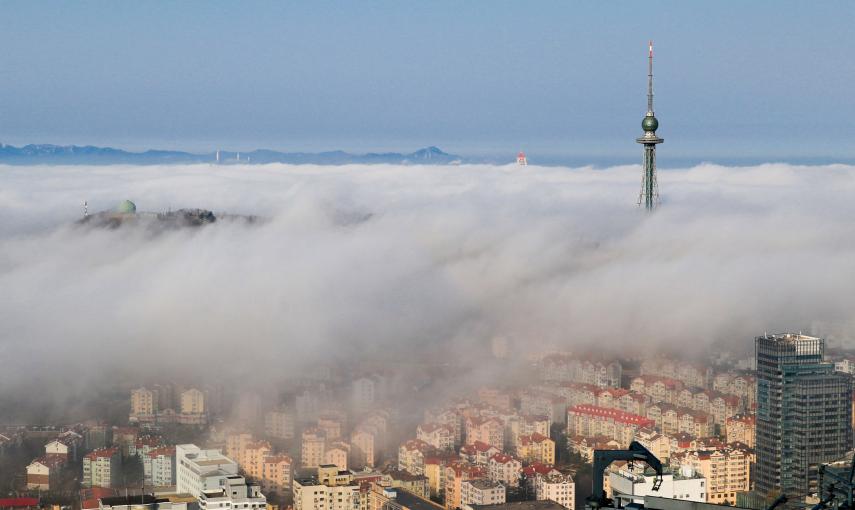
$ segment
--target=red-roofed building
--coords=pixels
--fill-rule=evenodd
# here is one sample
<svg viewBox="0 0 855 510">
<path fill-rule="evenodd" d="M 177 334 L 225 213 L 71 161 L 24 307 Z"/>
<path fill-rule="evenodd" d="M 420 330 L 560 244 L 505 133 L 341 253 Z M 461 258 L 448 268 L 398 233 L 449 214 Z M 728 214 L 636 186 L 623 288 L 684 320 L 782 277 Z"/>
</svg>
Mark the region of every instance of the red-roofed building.
<svg viewBox="0 0 855 510">
<path fill-rule="evenodd" d="M 518 487 L 522 468 L 522 463 L 512 456 L 501 453 L 497 453 L 490 457 L 488 464 L 488 474 L 491 481 L 504 483 L 507 486 Z"/>
<path fill-rule="evenodd" d="M 750 466 L 754 459 L 754 452 L 750 448 L 734 446 L 720 446 L 715 448 L 703 448 L 681 452 L 672 456 L 671 462 L 672 466 L 689 466 L 704 476 L 707 480 L 707 502 L 717 504 L 725 504 L 732 505 L 736 503 L 736 494 L 750 490 Z"/>
<path fill-rule="evenodd" d="M 548 437 L 538 433 L 529 435 L 521 436 L 516 447 L 516 455 L 524 461 L 530 463 L 555 464 L 555 442 Z"/>
<path fill-rule="evenodd" d="M 687 433 L 677 433 L 672 435 L 669 435 L 671 444 L 670 450 L 672 456 L 676 453 L 688 450 L 694 449 L 696 444 L 696 437 Z"/>
<path fill-rule="evenodd" d="M 460 448 L 459 455 L 462 461 L 477 465 L 483 466 L 487 465 L 490 457 L 501 452 L 501 450 L 492 445 L 477 440 L 474 444 L 469 445 L 465 445 Z"/>
<path fill-rule="evenodd" d="M 449 425 L 437 423 L 426 423 L 418 426 L 417 431 L 417 439 L 421 440 L 431 445 L 435 448 L 441 451 L 449 451 L 453 450 L 455 437 L 453 428 Z"/>
<path fill-rule="evenodd" d="M 462 505 L 462 482 L 473 479 L 483 478 L 487 478 L 487 472 L 484 467 L 462 462 L 449 463 L 445 468 L 445 507 L 449 510 L 459 509 Z"/>
<path fill-rule="evenodd" d="M 471 417 L 466 419 L 465 426 L 465 444 L 473 444 L 478 441 L 494 446 L 501 450 L 504 445 L 504 426 L 498 419 L 490 418 Z"/>
<path fill-rule="evenodd" d="M 645 415 L 647 406 L 652 402 L 651 396 L 636 392 L 630 390 L 625 394 L 621 396 L 617 399 L 617 408 L 626 412 L 633 413 L 631 414 Z"/>
<path fill-rule="evenodd" d="M 568 408 L 568 436 L 574 436 L 579 435 L 589 437 L 604 435 L 616 440 L 623 444 L 629 444 L 632 440 L 637 429 L 644 427 L 653 427 L 656 422 L 646 417 L 615 409 L 609 409 L 587 405 L 581 405 Z"/>
<path fill-rule="evenodd" d="M 597 391 L 597 406 L 605 408 L 619 408 L 618 403 L 619 398 L 629 393 L 629 390 L 621 388 L 604 388 Z"/>
<path fill-rule="evenodd" d="M 679 416 L 679 427 L 678 431 L 688 433 L 698 437 L 704 437 L 708 436 L 712 433 L 713 429 L 712 417 L 708 414 L 700 411 L 688 410 L 683 410 Z"/>
<path fill-rule="evenodd" d="M 589 463 L 593 462 L 594 450 L 613 450 L 622 449 L 623 445 L 616 440 L 608 436 L 603 435 L 590 437 L 578 436 L 571 436 L 568 440 L 568 446 L 570 450 L 578 454 Z"/>
<path fill-rule="evenodd" d="M 32 461 L 26 468 L 27 478 L 27 488 L 30 490 L 49 490 L 56 487 L 61 472 L 66 463 L 67 455 L 59 454 L 48 454 L 40 457 Z"/>
<path fill-rule="evenodd" d="M 398 469 L 407 471 L 412 474 L 417 475 L 424 475 L 425 461 L 425 457 L 436 456 L 438 452 L 432 445 L 420 440 L 416 439 L 407 441 L 399 447 L 398 456 Z"/>
<path fill-rule="evenodd" d="M 678 380 L 667 377 L 652 375 L 643 375 L 633 379 L 630 386 L 630 390 L 650 396 L 653 402 L 658 402 L 675 403 L 679 392 L 683 389 L 684 385 Z"/>
<path fill-rule="evenodd" d="M 96 449 L 83 457 L 83 479 L 82 483 L 84 487 L 103 487 L 108 488 L 118 486 L 121 466 L 121 453 L 117 447 Z"/>
<path fill-rule="evenodd" d="M 725 430 L 726 441 L 729 443 L 736 442 L 740 442 L 745 444 L 752 448 L 755 448 L 755 441 L 756 419 L 754 414 L 748 415 L 736 415 L 726 419 Z"/>
<path fill-rule="evenodd" d="M 263 461 L 263 470 L 261 478 L 262 490 L 266 493 L 275 492 L 281 495 L 291 490 L 292 478 L 292 467 L 293 461 L 290 456 L 283 454 L 267 456 Z"/>
<path fill-rule="evenodd" d="M 153 449 L 143 455 L 144 477 L 145 484 L 153 486 L 168 486 L 176 484 L 176 467 L 175 446 L 166 446 Z"/>
</svg>

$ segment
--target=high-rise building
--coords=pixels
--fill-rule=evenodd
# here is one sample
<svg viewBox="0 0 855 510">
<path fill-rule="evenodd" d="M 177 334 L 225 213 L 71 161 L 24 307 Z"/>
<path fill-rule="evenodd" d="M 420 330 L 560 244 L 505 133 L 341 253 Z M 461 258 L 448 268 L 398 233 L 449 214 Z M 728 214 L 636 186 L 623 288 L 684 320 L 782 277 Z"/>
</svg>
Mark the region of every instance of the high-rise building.
<svg viewBox="0 0 855 510">
<path fill-rule="evenodd" d="M 314 427 L 304 430 L 302 434 L 301 451 L 301 462 L 302 466 L 307 468 L 316 467 L 324 463 L 324 458 L 326 438 L 321 430 Z"/>
<path fill-rule="evenodd" d="M 117 448 L 104 448 L 95 450 L 87 454 L 83 459 L 83 478 L 82 483 L 84 487 L 100 487 L 109 488 L 117 486 L 120 482 L 121 458 L 121 451 Z"/>
<path fill-rule="evenodd" d="M 842 457 L 852 446 L 851 405 L 851 376 L 834 372 L 834 363 L 824 361 L 824 339 L 798 334 L 764 335 L 755 339 L 757 375 L 756 452 L 757 459 L 756 489 L 765 495 L 775 490 L 800 497 L 815 489 L 819 465 Z"/>
<path fill-rule="evenodd" d="M 142 387 L 131 391 L 131 417 L 148 416 L 154 415 L 158 409 L 158 397 L 156 392 Z"/>
<path fill-rule="evenodd" d="M 182 414 L 203 414 L 205 411 L 205 403 L 204 394 L 199 390 L 191 388 L 181 393 L 180 401 Z"/>
</svg>

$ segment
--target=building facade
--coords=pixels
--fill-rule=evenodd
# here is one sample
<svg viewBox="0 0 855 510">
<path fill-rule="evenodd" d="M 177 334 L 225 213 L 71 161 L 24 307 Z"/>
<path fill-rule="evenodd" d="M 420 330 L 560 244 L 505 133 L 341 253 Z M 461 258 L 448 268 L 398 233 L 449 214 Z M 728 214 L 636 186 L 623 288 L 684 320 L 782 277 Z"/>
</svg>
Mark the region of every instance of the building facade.
<svg viewBox="0 0 855 510">
<path fill-rule="evenodd" d="M 765 495 L 778 490 L 796 496 L 802 496 L 816 489 L 819 465 L 841 458 L 852 447 L 851 402 L 852 397 L 851 376 L 835 372 L 833 363 L 824 361 L 825 339 L 798 334 L 766 335 L 755 338 L 755 350 L 757 373 L 756 452 L 757 456 L 756 489 Z"/>
</svg>

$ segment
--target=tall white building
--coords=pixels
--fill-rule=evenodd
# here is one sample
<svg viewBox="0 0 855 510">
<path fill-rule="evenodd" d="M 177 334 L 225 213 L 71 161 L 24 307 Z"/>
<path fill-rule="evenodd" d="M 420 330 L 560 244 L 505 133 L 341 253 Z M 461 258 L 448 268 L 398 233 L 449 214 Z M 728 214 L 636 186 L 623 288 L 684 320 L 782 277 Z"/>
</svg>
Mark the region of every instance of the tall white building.
<svg viewBox="0 0 855 510">
<path fill-rule="evenodd" d="M 118 448 L 104 448 L 97 449 L 87 454 L 83 459 L 83 478 L 82 483 L 84 487 L 103 487 L 108 488 L 116 486 L 120 483 L 119 474 L 121 467 L 121 453 Z"/>
<path fill-rule="evenodd" d="M 157 487 L 176 485 L 176 466 L 175 447 L 171 447 L 167 446 L 153 449 L 143 455 L 144 475 L 144 484 Z"/>
<path fill-rule="evenodd" d="M 203 492 L 219 490 L 226 484 L 226 480 L 230 477 L 238 475 L 238 464 L 224 455 L 218 450 L 203 450 L 192 444 L 177 445 L 175 455 L 177 472 L 176 481 L 176 492 L 180 494 L 186 493 L 199 498 Z"/>
</svg>

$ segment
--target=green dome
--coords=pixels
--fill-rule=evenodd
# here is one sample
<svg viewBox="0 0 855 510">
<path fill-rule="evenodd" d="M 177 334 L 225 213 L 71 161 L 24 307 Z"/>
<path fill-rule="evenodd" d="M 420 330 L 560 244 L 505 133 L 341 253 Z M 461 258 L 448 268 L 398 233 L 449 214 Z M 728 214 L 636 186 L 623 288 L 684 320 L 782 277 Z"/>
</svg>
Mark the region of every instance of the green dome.
<svg viewBox="0 0 855 510">
<path fill-rule="evenodd" d="M 136 205 L 129 200 L 123 200 L 116 208 L 116 212 L 124 214 L 132 214 L 136 213 Z"/>
<path fill-rule="evenodd" d="M 645 132 L 655 132 L 659 125 L 658 120 L 653 116 L 645 116 L 642 122 L 642 127 Z"/>
</svg>

